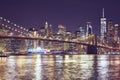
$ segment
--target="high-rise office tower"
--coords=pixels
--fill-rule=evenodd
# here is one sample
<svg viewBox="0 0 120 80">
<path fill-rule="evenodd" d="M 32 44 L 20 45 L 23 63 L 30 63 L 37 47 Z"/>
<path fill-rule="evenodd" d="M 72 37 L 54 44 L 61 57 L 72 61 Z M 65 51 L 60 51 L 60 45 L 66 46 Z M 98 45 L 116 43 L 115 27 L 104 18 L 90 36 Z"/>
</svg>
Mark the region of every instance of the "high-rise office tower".
<svg viewBox="0 0 120 80">
<path fill-rule="evenodd" d="M 50 24 L 49 26 L 47 21 L 45 24 L 45 29 L 46 37 L 53 37 L 52 25 Z"/>
<path fill-rule="evenodd" d="M 92 30 L 91 22 L 87 22 L 87 29 L 86 36 L 88 36 L 88 35 L 93 33 Z"/>
<path fill-rule="evenodd" d="M 79 27 L 81 37 L 83 38 L 81 39 L 85 39 L 85 31 L 83 27 Z"/>
<path fill-rule="evenodd" d="M 50 36 L 49 35 L 49 31 L 48 22 L 45 23 L 45 27 L 46 37 Z"/>
<path fill-rule="evenodd" d="M 62 25 L 58 25 L 58 33 L 56 34 L 60 34 L 65 35 L 66 33 L 66 27 Z"/>
<path fill-rule="evenodd" d="M 116 24 L 114 26 L 114 40 L 116 44 L 118 42 L 118 38 L 119 26 L 120 25 Z"/>
<path fill-rule="evenodd" d="M 49 33 L 50 37 L 53 37 L 53 33 L 52 26 L 50 23 L 49 28 Z"/>
<path fill-rule="evenodd" d="M 48 22 L 46 21 L 45 25 L 45 29 L 49 28 L 48 27 Z"/>
<path fill-rule="evenodd" d="M 80 32 L 83 36 L 85 34 L 84 29 L 83 27 L 79 27 Z"/>
<path fill-rule="evenodd" d="M 105 36 L 106 30 L 106 19 L 104 15 L 104 8 L 103 8 L 101 21 L 101 40 L 103 40 Z"/>
<path fill-rule="evenodd" d="M 114 25 L 112 21 L 110 19 L 108 22 L 107 35 L 107 43 L 109 46 L 113 46 L 114 40 Z"/>
</svg>

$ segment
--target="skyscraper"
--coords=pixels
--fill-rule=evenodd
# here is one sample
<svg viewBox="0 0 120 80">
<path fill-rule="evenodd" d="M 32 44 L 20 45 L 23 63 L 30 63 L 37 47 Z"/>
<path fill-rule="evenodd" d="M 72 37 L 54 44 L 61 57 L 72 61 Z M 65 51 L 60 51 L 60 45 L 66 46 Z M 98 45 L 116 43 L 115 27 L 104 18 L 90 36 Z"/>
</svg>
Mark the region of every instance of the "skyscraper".
<svg viewBox="0 0 120 80">
<path fill-rule="evenodd" d="M 118 38 L 119 29 L 119 25 L 118 24 L 114 24 L 114 47 L 118 47 L 118 42 L 119 36 Z"/>
<path fill-rule="evenodd" d="M 87 22 L 87 29 L 86 36 L 88 36 L 88 35 L 93 33 L 92 30 L 91 22 Z"/>
<path fill-rule="evenodd" d="M 45 27 L 46 37 L 50 36 L 49 35 L 49 31 L 48 22 L 45 23 Z"/>
<path fill-rule="evenodd" d="M 65 36 L 66 32 L 66 27 L 60 24 L 59 26 L 58 24 L 58 30 L 57 34 L 61 34 Z"/>
<path fill-rule="evenodd" d="M 103 40 L 105 36 L 106 30 L 106 19 L 104 15 L 104 8 L 103 8 L 101 21 L 101 40 Z"/>
<path fill-rule="evenodd" d="M 83 38 L 81 39 L 85 39 L 85 31 L 83 27 L 79 27 L 81 37 Z"/>
<path fill-rule="evenodd" d="M 107 43 L 109 46 L 113 46 L 114 44 L 114 26 L 113 21 L 109 20 L 108 22 L 107 33 Z"/>
<path fill-rule="evenodd" d="M 50 23 L 49 28 L 49 37 L 53 38 L 53 34 L 52 25 Z"/>
</svg>

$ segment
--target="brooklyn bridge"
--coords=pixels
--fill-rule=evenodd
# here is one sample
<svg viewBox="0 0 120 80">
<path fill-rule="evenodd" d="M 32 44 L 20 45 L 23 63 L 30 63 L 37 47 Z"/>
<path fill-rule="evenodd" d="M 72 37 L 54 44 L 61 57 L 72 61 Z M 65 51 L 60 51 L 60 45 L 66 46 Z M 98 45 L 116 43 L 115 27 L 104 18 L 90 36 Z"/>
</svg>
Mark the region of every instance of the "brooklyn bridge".
<svg viewBox="0 0 120 80">
<path fill-rule="evenodd" d="M 85 52 L 87 54 L 103 54 L 108 52 L 117 51 L 117 52 L 120 51 L 120 48 L 118 47 L 109 46 L 109 45 L 104 42 L 95 34 L 89 34 L 85 36 L 79 37 L 80 38 L 75 37 L 71 34 L 69 33 L 64 35 L 57 33 L 59 34 L 53 34 L 52 30 L 50 29 L 48 29 L 48 25 L 46 22 L 44 29 L 45 30 L 41 29 L 38 30 L 34 28 L 30 29 L 28 29 L 26 28 L 13 23 L 8 20 L 3 18 L 4 17 L 0 17 L 0 52 L 17 52 L 21 53 L 22 52 L 26 53 L 28 50 L 33 49 L 37 49 L 39 47 L 43 49 L 45 49 L 51 51 L 66 51 L 66 53 L 70 51 L 75 52 L 79 52 L 80 55 L 80 52 Z M 50 26 L 51 28 L 51 25 Z"/>
</svg>

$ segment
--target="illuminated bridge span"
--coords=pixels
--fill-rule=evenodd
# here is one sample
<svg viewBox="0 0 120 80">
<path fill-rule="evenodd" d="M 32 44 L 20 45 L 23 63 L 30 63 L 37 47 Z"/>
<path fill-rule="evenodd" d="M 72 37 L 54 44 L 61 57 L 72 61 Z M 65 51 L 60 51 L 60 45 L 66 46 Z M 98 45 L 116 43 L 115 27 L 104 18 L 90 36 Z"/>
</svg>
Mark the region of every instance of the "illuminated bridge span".
<svg viewBox="0 0 120 80">
<path fill-rule="evenodd" d="M 109 49 L 114 50 L 120 50 L 119 48 L 113 48 L 110 46 L 104 46 L 100 45 L 90 44 L 84 42 L 70 41 L 60 40 L 54 39 L 44 38 L 32 37 L 28 37 L 16 36 L 2 35 L 0 35 L 0 38 L 5 38 L 18 39 L 24 39 L 35 40 L 48 41 L 56 42 L 69 43 L 73 43 L 83 45 L 85 46 L 94 45 L 97 47 Z"/>
<path fill-rule="evenodd" d="M 48 35 L 43 37 L 38 35 L 37 32 L 29 32 L 29 30 L 23 27 L 13 23 L 8 20 L 1 17 L 0 18 L 0 37 L 2 41 L 0 44 L 1 44 L 6 47 L 6 43 L 7 42 L 9 42 L 9 40 L 5 40 L 7 41 L 4 43 L 1 43 L 5 41 L 2 39 L 8 39 L 12 40 L 12 42 L 10 42 L 13 46 L 14 48 L 16 44 L 16 43 L 14 44 L 13 44 L 15 40 L 18 40 L 18 42 L 22 42 L 19 40 L 24 40 L 25 45 L 26 43 L 25 39 L 26 40 L 29 40 L 27 46 L 32 45 L 30 46 L 34 46 L 35 49 L 38 45 L 39 41 L 44 41 L 42 42 L 41 42 L 41 46 L 45 47 L 47 47 L 42 44 L 46 43 L 44 44 L 49 44 L 51 45 L 52 44 L 47 42 L 56 42 L 63 43 L 64 48 L 67 49 L 65 48 L 69 45 L 65 43 L 71 43 L 69 44 L 75 43 L 73 44 L 87 46 L 87 51 L 91 53 L 94 53 L 95 50 L 95 53 L 97 53 L 98 48 L 102 48 L 104 49 L 111 50 L 120 51 L 120 48 L 114 48 L 110 46 L 105 45 L 104 43 L 104 45 L 99 41 L 98 43 L 96 36 L 94 35 L 89 35 L 87 39 L 82 40 L 72 39 L 61 39 L 53 37 L 54 36 L 48 37 Z M 19 45 L 21 44 L 22 47 L 23 45 L 21 43 L 17 43 L 18 46 Z M 57 44 L 60 46 L 61 46 L 61 44 Z M 0 48 L 1 51 L 3 49 L 1 48 Z M 78 48 L 80 47 L 82 46 L 78 46 Z M 48 47 L 50 48 L 52 46 Z M 13 47 L 12 49 L 14 50 Z M 92 50 L 93 52 L 91 52 Z"/>
</svg>

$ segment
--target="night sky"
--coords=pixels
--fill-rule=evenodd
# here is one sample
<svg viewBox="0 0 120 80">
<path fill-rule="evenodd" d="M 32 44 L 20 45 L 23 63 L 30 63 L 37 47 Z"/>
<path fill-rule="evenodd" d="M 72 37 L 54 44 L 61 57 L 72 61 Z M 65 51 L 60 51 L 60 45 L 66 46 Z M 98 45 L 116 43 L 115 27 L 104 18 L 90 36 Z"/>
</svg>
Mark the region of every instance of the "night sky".
<svg viewBox="0 0 120 80">
<path fill-rule="evenodd" d="M 88 21 L 92 22 L 93 30 L 94 33 L 98 33 L 99 32 L 100 24 L 100 17 L 102 17 L 102 8 L 105 8 L 105 17 L 112 20 L 120 25 L 120 0 L 0 0 L 0 16 L 5 18 L 9 20 L 14 23 L 15 23 L 24 27 L 30 28 L 31 27 L 35 27 L 39 28 L 44 26 L 45 22 L 47 21 L 48 23 L 53 25 L 53 29 L 56 30 L 58 25 L 61 24 L 65 25 L 66 26 L 68 31 L 72 31 L 73 32 L 79 29 L 79 25 L 85 27 L 87 21 Z"/>
</svg>

